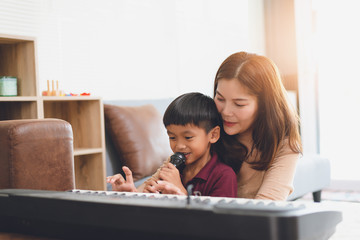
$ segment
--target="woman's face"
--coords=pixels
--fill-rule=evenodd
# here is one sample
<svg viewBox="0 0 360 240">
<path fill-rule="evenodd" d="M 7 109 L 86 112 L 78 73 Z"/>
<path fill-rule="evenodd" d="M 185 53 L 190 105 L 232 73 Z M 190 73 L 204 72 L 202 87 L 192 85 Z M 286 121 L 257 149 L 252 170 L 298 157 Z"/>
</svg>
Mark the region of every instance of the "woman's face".
<svg viewBox="0 0 360 240">
<path fill-rule="evenodd" d="M 215 97 L 215 102 L 218 110 L 222 117 L 223 121 L 224 130 L 227 134 L 231 135 L 242 134 L 250 134 L 252 131 L 251 127 L 257 115 L 258 105 L 256 96 L 250 95 L 248 90 L 236 79 L 219 79 L 217 87 Z"/>
</svg>

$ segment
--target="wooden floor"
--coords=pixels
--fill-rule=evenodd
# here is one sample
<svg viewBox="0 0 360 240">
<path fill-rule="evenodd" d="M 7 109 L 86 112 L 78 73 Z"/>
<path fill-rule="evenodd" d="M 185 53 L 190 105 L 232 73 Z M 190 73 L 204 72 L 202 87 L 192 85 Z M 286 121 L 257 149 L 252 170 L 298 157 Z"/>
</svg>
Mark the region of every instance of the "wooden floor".
<svg viewBox="0 0 360 240">
<path fill-rule="evenodd" d="M 343 215 L 343 220 L 338 225 L 335 233 L 328 240 L 360 240 L 360 201 L 357 201 L 360 192 L 351 192 L 353 193 L 346 192 L 326 191 L 322 193 L 323 197 L 323 200 L 320 204 L 335 210 L 341 211 Z M 312 201 L 312 197 L 310 193 L 297 201 L 306 201 L 304 202 Z"/>
<path fill-rule="evenodd" d="M 329 201 L 325 201 L 321 204 L 325 204 L 329 206 L 334 208 L 334 209 L 342 211 L 343 215 L 343 221 L 338 224 L 336 231 L 330 240 L 360 240 L 360 203 L 354 202 Z"/>
</svg>

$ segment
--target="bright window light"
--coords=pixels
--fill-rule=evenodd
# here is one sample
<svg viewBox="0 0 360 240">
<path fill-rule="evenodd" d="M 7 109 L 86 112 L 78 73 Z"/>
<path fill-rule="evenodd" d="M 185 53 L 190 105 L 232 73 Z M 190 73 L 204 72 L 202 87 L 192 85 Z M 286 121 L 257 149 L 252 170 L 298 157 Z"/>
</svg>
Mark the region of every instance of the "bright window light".
<svg viewBox="0 0 360 240">
<path fill-rule="evenodd" d="M 318 55 L 319 97 L 320 154 L 329 157 L 332 165 L 332 180 L 360 180 L 359 167 L 360 169 L 360 155 L 358 151 L 360 147 L 360 71 L 360 31 L 358 24 L 360 21 L 359 6 L 359 2 L 355 0 L 319 0 L 314 2 L 315 13 L 317 17 L 316 36 L 317 37 L 316 50 Z"/>
</svg>

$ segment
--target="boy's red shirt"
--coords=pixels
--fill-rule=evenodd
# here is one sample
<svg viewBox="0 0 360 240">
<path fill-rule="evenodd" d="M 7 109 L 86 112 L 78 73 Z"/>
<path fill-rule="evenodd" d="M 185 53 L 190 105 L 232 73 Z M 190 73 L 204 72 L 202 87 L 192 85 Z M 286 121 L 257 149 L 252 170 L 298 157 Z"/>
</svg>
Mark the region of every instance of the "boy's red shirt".
<svg viewBox="0 0 360 240">
<path fill-rule="evenodd" d="M 218 159 L 218 155 L 213 152 L 212 156 L 209 162 L 201 169 L 197 175 L 186 184 L 185 189 L 191 184 L 193 184 L 193 194 L 196 195 L 206 196 L 221 197 L 237 197 L 237 178 L 235 173 L 231 167 L 225 164 Z"/>
</svg>

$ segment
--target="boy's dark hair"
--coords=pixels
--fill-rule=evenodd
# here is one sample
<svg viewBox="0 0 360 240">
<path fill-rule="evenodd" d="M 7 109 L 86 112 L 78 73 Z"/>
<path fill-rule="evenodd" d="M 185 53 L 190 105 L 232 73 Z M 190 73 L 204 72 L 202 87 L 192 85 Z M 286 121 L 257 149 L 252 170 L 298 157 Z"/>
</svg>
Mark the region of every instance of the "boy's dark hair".
<svg viewBox="0 0 360 240">
<path fill-rule="evenodd" d="M 165 127 L 172 124 L 177 125 L 183 125 L 192 124 L 198 127 L 202 128 L 208 133 L 212 129 L 217 126 L 221 126 L 222 123 L 220 115 L 217 110 L 214 100 L 210 97 L 198 92 L 193 92 L 184 94 L 178 97 L 170 103 L 165 112 L 163 118 L 163 122 Z"/>
</svg>

